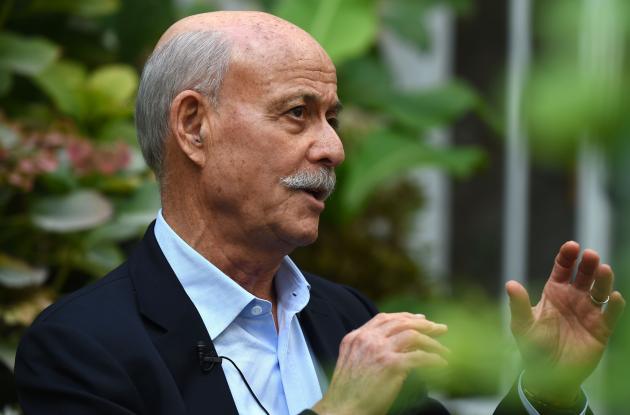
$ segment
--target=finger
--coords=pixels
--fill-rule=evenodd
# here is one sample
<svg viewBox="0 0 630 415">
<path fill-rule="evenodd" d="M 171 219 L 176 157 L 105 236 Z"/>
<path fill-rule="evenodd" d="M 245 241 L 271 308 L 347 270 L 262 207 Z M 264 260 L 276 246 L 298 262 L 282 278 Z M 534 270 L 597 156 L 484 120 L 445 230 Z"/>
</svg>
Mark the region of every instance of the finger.
<svg viewBox="0 0 630 415">
<path fill-rule="evenodd" d="M 613 330 L 621 315 L 625 307 L 625 301 L 622 296 L 617 290 L 610 295 L 610 299 L 604 312 L 604 319 L 607 326 L 610 330 Z"/>
<path fill-rule="evenodd" d="M 575 288 L 586 291 L 590 289 L 594 279 L 596 270 L 598 269 L 599 263 L 599 254 L 591 249 L 586 249 L 583 253 L 581 261 L 573 284 Z"/>
<path fill-rule="evenodd" d="M 609 265 L 599 265 L 596 271 L 594 281 L 590 291 L 591 296 L 598 301 L 603 302 L 607 299 L 610 294 L 612 290 L 613 284 L 613 274 L 612 270 Z"/>
<path fill-rule="evenodd" d="M 363 327 L 369 327 L 375 329 L 379 329 L 386 330 L 388 326 L 399 324 L 403 322 L 415 321 L 420 322 L 424 321 L 427 318 L 422 314 L 414 314 L 406 312 L 400 312 L 396 313 L 379 313 L 366 323 Z"/>
<path fill-rule="evenodd" d="M 403 364 L 408 368 L 442 368 L 448 366 L 448 361 L 444 357 L 440 355 L 435 353 L 431 353 L 420 350 L 399 354 L 403 359 Z"/>
<path fill-rule="evenodd" d="M 408 352 L 410 351 L 421 350 L 438 354 L 444 357 L 450 355 L 450 350 L 444 346 L 439 342 L 431 337 L 420 333 L 414 330 L 406 330 L 391 337 L 394 349 L 399 352 Z"/>
<path fill-rule="evenodd" d="M 516 333 L 521 333 L 529 327 L 533 321 L 533 317 L 531 304 L 527 290 L 519 283 L 515 281 L 509 281 L 506 285 L 506 290 L 509 297 L 509 302 L 511 313 L 511 320 L 512 330 Z"/>
<path fill-rule="evenodd" d="M 572 275 L 572 269 L 579 255 L 580 248 L 579 244 L 573 241 L 569 241 L 562 245 L 555 259 L 553 269 L 549 278 L 557 282 L 568 282 Z"/>
<path fill-rule="evenodd" d="M 447 325 L 434 322 L 425 318 L 414 318 L 408 319 L 393 320 L 381 327 L 384 335 L 389 337 L 406 330 L 414 330 L 420 333 L 435 337 L 442 335 L 448 331 Z"/>
</svg>

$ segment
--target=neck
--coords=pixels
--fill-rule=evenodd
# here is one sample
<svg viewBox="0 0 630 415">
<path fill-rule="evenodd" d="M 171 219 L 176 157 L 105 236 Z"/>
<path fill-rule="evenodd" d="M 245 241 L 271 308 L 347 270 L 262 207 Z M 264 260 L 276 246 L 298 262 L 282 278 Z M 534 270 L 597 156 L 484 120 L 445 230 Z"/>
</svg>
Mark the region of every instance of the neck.
<svg viewBox="0 0 630 415">
<path fill-rule="evenodd" d="M 194 208 L 182 198 L 163 198 L 162 202 L 163 208 L 162 213 L 169 226 L 190 246 L 210 262 L 247 291 L 260 298 L 270 301 L 275 305 L 274 278 L 286 253 L 267 248 L 264 244 L 255 244 L 250 241 L 254 239 L 243 230 L 226 228 L 224 218 L 214 218 L 211 212 L 200 212 Z"/>
</svg>

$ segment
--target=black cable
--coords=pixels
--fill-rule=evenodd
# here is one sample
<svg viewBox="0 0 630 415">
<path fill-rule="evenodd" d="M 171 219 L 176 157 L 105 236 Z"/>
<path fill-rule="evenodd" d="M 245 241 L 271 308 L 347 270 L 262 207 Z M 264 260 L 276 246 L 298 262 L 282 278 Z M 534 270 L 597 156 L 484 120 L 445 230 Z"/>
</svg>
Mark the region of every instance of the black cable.
<svg viewBox="0 0 630 415">
<path fill-rule="evenodd" d="M 233 360 L 225 356 L 218 356 L 219 358 L 228 360 L 235 368 L 238 372 L 243 381 L 247 387 L 250 393 L 255 400 L 258 405 L 263 411 L 266 415 L 270 415 L 269 413 L 259 400 L 249 384 L 246 379 L 244 375 L 236 364 Z"/>
</svg>

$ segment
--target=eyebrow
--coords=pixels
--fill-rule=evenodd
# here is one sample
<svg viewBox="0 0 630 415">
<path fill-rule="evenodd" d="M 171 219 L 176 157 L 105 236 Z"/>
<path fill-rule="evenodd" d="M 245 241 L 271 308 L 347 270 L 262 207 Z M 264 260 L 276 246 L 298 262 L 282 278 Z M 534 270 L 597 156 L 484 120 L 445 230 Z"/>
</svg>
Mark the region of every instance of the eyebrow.
<svg viewBox="0 0 630 415">
<path fill-rule="evenodd" d="M 317 102 L 321 101 L 319 96 L 310 92 L 301 91 L 297 91 L 296 93 L 291 95 L 288 97 L 282 98 L 276 101 L 274 107 L 281 107 L 293 101 L 303 101 L 306 103 L 310 103 Z M 338 99 L 329 110 L 339 113 L 342 111 L 343 107 L 342 103 Z"/>
</svg>

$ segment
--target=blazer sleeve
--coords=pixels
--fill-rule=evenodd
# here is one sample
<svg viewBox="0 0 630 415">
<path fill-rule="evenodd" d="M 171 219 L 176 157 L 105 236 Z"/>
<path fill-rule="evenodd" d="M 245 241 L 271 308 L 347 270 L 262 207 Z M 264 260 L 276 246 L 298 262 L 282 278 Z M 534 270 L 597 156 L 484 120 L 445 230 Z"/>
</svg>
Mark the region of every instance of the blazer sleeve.
<svg viewBox="0 0 630 415">
<path fill-rule="evenodd" d="M 494 413 L 494 415 L 531 415 L 525 408 L 518 394 L 518 379 L 508 393 L 499 404 Z M 583 410 L 583 403 L 577 407 L 562 411 L 547 410 L 544 412 L 540 412 L 541 415 L 579 415 Z M 587 407 L 585 414 L 588 415 L 593 415 L 591 409 Z"/>
<path fill-rule="evenodd" d="M 25 415 L 127 415 L 143 413 L 142 404 L 136 389 L 124 370 L 114 358 L 92 338 L 77 330 L 53 323 L 39 322 L 28 330 L 21 342 L 16 355 L 15 376 L 19 400 Z"/>
</svg>

